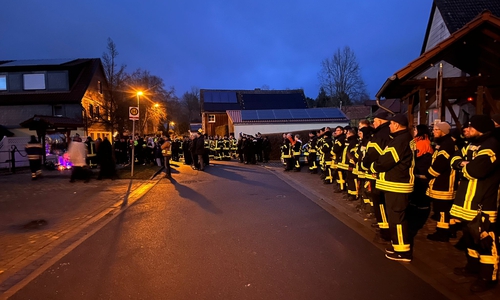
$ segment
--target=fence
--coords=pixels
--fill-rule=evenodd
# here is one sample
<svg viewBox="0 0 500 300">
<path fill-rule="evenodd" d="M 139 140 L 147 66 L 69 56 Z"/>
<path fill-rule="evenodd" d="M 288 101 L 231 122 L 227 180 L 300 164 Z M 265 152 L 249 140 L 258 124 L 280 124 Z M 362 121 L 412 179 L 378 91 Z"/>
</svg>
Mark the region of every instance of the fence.
<svg viewBox="0 0 500 300">
<path fill-rule="evenodd" d="M 29 166 L 29 161 L 26 154 L 25 150 L 25 146 L 29 140 L 29 137 L 4 137 L 0 142 L 0 170 L 4 171 L 8 170 L 15 173 L 15 168 L 21 167 L 25 167 Z"/>
</svg>

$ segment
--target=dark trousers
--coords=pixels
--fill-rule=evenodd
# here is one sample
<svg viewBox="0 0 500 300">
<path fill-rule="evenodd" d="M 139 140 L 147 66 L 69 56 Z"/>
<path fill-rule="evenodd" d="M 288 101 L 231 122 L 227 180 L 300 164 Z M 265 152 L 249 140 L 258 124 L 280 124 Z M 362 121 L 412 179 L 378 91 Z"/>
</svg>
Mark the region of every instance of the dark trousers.
<svg viewBox="0 0 500 300">
<path fill-rule="evenodd" d="M 346 181 L 347 186 L 347 190 L 349 195 L 357 197 L 359 193 L 358 190 L 357 177 L 352 171 L 348 171 L 346 172 L 347 176 Z"/>
<path fill-rule="evenodd" d="M 390 240 L 390 236 L 388 219 L 386 211 L 386 207 L 385 194 L 379 190 L 375 188 L 375 180 L 371 180 L 367 179 L 369 183 L 370 191 L 367 191 L 368 197 L 369 195 L 370 200 L 373 204 L 374 213 L 378 224 L 380 229 L 380 237 L 388 241 Z"/>
<path fill-rule="evenodd" d="M 463 239 L 467 248 L 466 253 L 467 262 L 466 267 L 467 270 L 472 273 L 478 273 L 480 279 L 487 281 L 498 281 L 498 269 L 499 265 L 498 260 L 498 246 L 499 248 L 498 238 L 495 234 L 495 224 L 492 224 L 489 229 L 488 236 L 482 239 L 479 244 L 476 244 L 467 225 L 470 222 L 464 222 Z"/>
<path fill-rule="evenodd" d="M 312 172 L 317 172 L 318 166 L 316 161 L 317 155 L 314 151 L 313 153 L 309 153 L 308 162 L 309 166 L 309 170 Z"/>
<path fill-rule="evenodd" d="M 264 157 L 264 162 L 267 162 L 265 163 L 269 162 L 270 158 L 270 152 L 269 150 L 265 150 L 263 151 Z"/>
<path fill-rule="evenodd" d="M 197 154 L 198 160 L 199 170 L 203 171 L 204 169 L 205 164 L 204 163 L 204 156 L 203 154 L 199 154 L 198 156 Z"/>
<path fill-rule="evenodd" d="M 169 156 L 165 156 L 163 157 L 164 165 L 164 170 L 167 175 L 167 176 L 171 176 L 171 170 L 170 161 L 171 157 Z"/>
<path fill-rule="evenodd" d="M 91 171 L 88 167 L 83 167 L 73 166 L 71 175 L 70 180 L 73 181 L 76 179 L 84 179 L 82 180 L 87 181 L 90 179 Z"/>
<path fill-rule="evenodd" d="M 36 178 L 37 176 L 41 175 L 41 159 L 30 159 L 29 162 L 30 169 L 32 177 L 32 178 Z"/>
<path fill-rule="evenodd" d="M 412 244 L 410 237 L 408 233 L 408 224 L 406 216 L 406 211 L 409 204 L 409 199 L 408 194 L 389 192 L 384 192 L 385 196 L 386 207 L 390 234 L 393 247 L 396 252 L 410 252 L 411 248 L 410 244 Z"/>
</svg>

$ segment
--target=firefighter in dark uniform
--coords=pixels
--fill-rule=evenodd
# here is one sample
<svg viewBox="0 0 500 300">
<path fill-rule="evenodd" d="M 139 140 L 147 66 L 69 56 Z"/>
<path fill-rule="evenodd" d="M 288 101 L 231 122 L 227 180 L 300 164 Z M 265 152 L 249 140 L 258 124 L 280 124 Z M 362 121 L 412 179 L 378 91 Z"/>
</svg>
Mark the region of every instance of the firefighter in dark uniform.
<svg viewBox="0 0 500 300">
<path fill-rule="evenodd" d="M 209 139 L 207 134 L 204 134 L 204 152 L 203 157 L 205 167 L 210 165 L 209 159 L 210 161 L 210 139 Z"/>
<path fill-rule="evenodd" d="M 324 174 L 324 178 L 323 183 L 325 184 L 329 184 L 333 183 L 333 179 L 332 168 L 331 169 L 333 158 L 332 151 L 334 142 L 332 136 L 332 132 L 330 131 L 325 131 L 323 135 L 323 138 L 321 151 L 323 154 L 323 163 L 325 164 L 325 168 L 323 172 Z"/>
<path fill-rule="evenodd" d="M 282 149 L 283 153 L 282 155 L 285 162 L 285 171 L 289 171 L 293 170 L 294 165 L 293 160 L 293 141 L 292 136 L 289 132 L 283 142 Z"/>
<path fill-rule="evenodd" d="M 294 138 L 293 152 L 294 164 L 294 171 L 296 172 L 300 172 L 301 168 L 300 161 L 302 146 L 302 142 L 299 135 L 295 135 Z"/>
<path fill-rule="evenodd" d="M 450 235 L 450 210 L 452 206 L 456 191 L 456 174 L 455 170 L 451 168 L 450 162 L 457 149 L 453 140 L 449 133 L 451 128 L 449 124 L 445 122 L 441 122 L 434 125 L 433 131 L 434 135 L 434 142 L 436 143 L 435 150 L 432 156 L 432 161 L 430 166 L 426 175 L 429 180 L 429 184 L 427 189 L 426 194 L 431 200 L 433 204 L 433 209 L 434 213 L 440 215 L 437 224 L 436 232 L 427 235 L 427 238 L 434 241 L 448 242 Z"/>
<path fill-rule="evenodd" d="M 345 166 L 347 167 L 346 171 L 347 197 L 347 201 L 356 201 L 358 198 L 358 188 L 356 166 L 357 159 L 356 157 L 356 153 L 358 145 L 358 138 L 356 129 L 351 128 L 347 132 L 346 146 L 344 150 L 345 156 Z"/>
<path fill-rule="evenodd" d="M 399 114 L 392 118 L 389 125 L 392 139 L 389 142 L 376 162 L 372 163 L 370 168 L 373 173 L 377 173 L 376 188 L 381 190 L 385 193 L 386 208 L 392 245 L 386 249 L 386 257 L 392 260 L 408 262 L 412 260 L 411 238 L 408 232 L 408 226 L 405 213 L 409 203 L 409 194 L 413 191 L 414 179 L 413 169 L 414 167 L 414 144 L 413 139 L 408 129 L 408 120 L 406 116 Z"/>
<path fill-rule="evenodd" d="M 469 124 L 469 135 L 471 139 L 470 144 L 458 155 L 454 156 L 451 160 L 452 167 L 463 174 L 458 187 L 454 203 L 451 209 L 451 215 L 459 219 L 464 223 L 463 238 L 467 248 L 466 253 L 467 263 L 465 267 L 455 268 L 454 274 L 464 276 L 478 276 L 477 280 L 471 285 L 471 291 L 476 292 L 484 291 L 493 287 L 497 284 L 498 268 L 498 238 L 495 234 L 495 225 L 498 215 L 498 192 L 500 180 L 500 173 L 499 162 L 496 158 L 497 153 L 500 153 L 500 144 L 492 134 L 494 127 L 493 121 L 487 115 L 478 115 L 471 117 Z M 476 219 L 480 209 L 483 213 Z"/>
<path fill-rule="evenodd" d="M 390 140 L 390 130 L 388 121 L 390 114 L 385 111 L 382 111 L 375 116 L 373 124 L 375 129 L 371 138 L 366 147 L 366 152 L 362 164 L 363 169 L 366 170 L 365 177 L 365 191 L 373 204 L 374 212 L 377 223 L 372 226 L 379 226 L 379 234 L 376 238 L 377 242 L 390 242 L 389 226 L 385 209 L 385 198 L 383 192 L 376 188 L 376 181 L 377 175 L 370 170 L 370 166 L 379 159 Z"/>
<path fill-rule="evenodd" d="M 97 154 L 96 147 L 95 143 L 90 136 L 89 136 L 85 142 L 85 143 L 87 150 L 87 163 L 89 166 L 89 167 L 93 168 L 97 167 Z M 143 151 L 141 148 L 140 151 Z"/>
<path fill-rule="evenodd" d="M 321 179 L 324 180 L 325 176 L 325 171 L 324 154 L 322 150 L 323 148 L 325 128 L 323 127 L 318 131 L 317 138 L 318 136 L 316 148 L 317 148 L 317 154 L 319 157 L 319 167 L 321 171 L 320 174 Z"/>
<path fill-rule="evenodd" d="M 224 136 L 224 138 L 222 144 L 222 154 L 223 152 L 222 159 L 225 160 L 229 160 L 231 159 L 230 152 L 231 147 L 231 143 L 227 136 Z"/>
<path fill-rule="evenodd" d="M 317 136 L 317 132 L 312 130 L 309 134 L 309 139 L 307 147 L 308 149 L 308 156 L 309 172 L 315 175 L 318 171 L 317 170 L 318 168 L 316 158 L 317 160 L 317 152 L 316 147 L 318 138 Z"/>
<path fill-rule="evenodd" d="M 30 139 L 25 148 L 29 161 L 31 176 L 32 180 L 36 180 L 40 176 L 42 175 L 41 166 L 42 165 L 43 149 L 41 143 L 39 143 L 36 137 L 33 134 Z"/>
<path fill-rule="evenodd" d="M 366 149 L 369 142 L 372 136 L 373 128 L 371 127 L 362 127 L 358 132 L 359 142 L 356 154 L 357 157 L 356 172 L 358 180 L 360 204 L 357 208 L 360 211 L 364 209 L 366 212 L 371 213 L 373 209 L 373 204 L 369 197 L 369 193 L 367 193 L 366 178 L 366 170 L 363 168 L 362 163 L 366 153 Z"/>
<path fill-rule="evenodd" d="M 335 137 L 333 148 L 333 153 L 335 158 L 335 162 L 333 165 L 334 169 L 337 169 L 336 174 L 334 174 L 334 180 L 336 179 L 337 186 L 333 188 L 335 193 L 339 193 L 345 191 L 345 172 L 348 166 L 345 164 L 345 160 L 343 160 L 343 155 L 345 144 L 346 137 L 344 133 L 344 129 L 340 126 L 337 126 L 334 133 Z"/>
</svg>

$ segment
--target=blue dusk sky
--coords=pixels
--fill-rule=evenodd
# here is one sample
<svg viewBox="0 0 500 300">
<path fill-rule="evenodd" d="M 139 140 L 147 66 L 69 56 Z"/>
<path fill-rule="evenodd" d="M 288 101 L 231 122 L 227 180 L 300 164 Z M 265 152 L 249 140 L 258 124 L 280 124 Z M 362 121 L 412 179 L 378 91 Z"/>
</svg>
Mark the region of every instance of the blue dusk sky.
<svg viewBox="0 0 500 300">
<path fill-rule="evenodd" d="M 369 0 L 265 0 L 171 0 L 163 1 L 141 0 L 91 0 L 79 1 L 57 0 L 3 0 L 0 12 L 0 60 L 62 58 L 100 58 L 105 50 L 108 36 L 113 39 L 119 52 L 118 64 L 126 64 L 128 73 L 140 68 L 162 78 L 167 88 L 174 87 L 179 97 L 193 87 L 209 89 L 255 89 L 266 85 L 271 89 L 304 89 L 306 96 L 316 99 L 319 89 L 318 75 L 321 61 L 332 56 L 336 49 L 350 46 L 357 56 L 368 92 L 372 99 L 387 78 L 419 56 L 433 0 L 410 1 L 392 0 L 377 1 Z"/>
</svg>

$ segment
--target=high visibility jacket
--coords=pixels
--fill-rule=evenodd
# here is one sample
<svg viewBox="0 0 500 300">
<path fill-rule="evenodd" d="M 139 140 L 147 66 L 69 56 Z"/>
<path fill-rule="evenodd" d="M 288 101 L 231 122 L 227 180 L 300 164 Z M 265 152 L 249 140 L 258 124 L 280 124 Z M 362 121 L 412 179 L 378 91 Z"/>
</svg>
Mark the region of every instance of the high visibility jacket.
<svg viewBox="0 0 500 300">
<path fill-rule="evenodd" d="M 237 149 L 238 140 L 234 138 L 232 138 L 231 140 L 230 138 L 231 149 L 232 151 L 236 151 Z"/>
<path fill-rule="evenodd" d="M 367 172 L 366 178 L 371 179 L 376 179 L 376 175 L 370 171 L 370 166 L 379 159 L 383 152 L 386 147 L 391 139 L 390 134 L 389 122 L 379 125 L 374 131 L 373 135 L 368 143 L 367 143 L 365 156 L 364 157 L 362 163 L 363 170 Z"/>
<path fill-rule="evenodd" d="M 296 156 L 300 156 L 301 154 L 302 142 L 299 140 L 297 140 L 294 145 L 293 148 L 293 155 Z"/>
<path fill-rule="evenodd" d="M 373 173 L 378 173 L 378 177 L 376 181 L 376 188 L 385 191 L 407 194 L 413 192 L 414 182 L 414 156 L 413 152 L 415 146 L 411 135 L 408 130 L 401 130 L 391 134 L 392 138 L 376 162 L 373 162 L 370 169 Z"/>
<path fill-rule="evenodd" d="M 362 164 L 364 157 L 366 153 L 366 147 L 368 143 L 369 139 L 368 138 L 360 141 L 357 148 L 356 152 L 357 160 L 356 166 L 357 174 L 358 178 L 365 178 L 366 171 L 367 170 L 363 169 Z"/>
<path fill-rule="evenodd" d="M 450 163 L 453 156 L 456 151 L 455 143 L 450 135 L 447 135 L 437 140 L 437 144 L 433 153 L 431 165 L 428 170 L 427 178 L 430 179 L 428 189 L 427 187 L 426 195 L 434 199 L 445 200 L 453 200 L 455 197 L 457 180 L 456 179 L 456 171 L 451 167 Z"/>
<path fill-rule="evenodd" d="M 43 148 L 41 144 L 39 143 L 29 143 L 25 146 L 25 150 L 27 154 L 29 160 L 38 160 L 42 158 L 43 154 Z"/>
<path fill-rule="evenodd" d="M 347 139 L 343 153 L 343 161 L 345 161 L 344 165 L 345 167 L 345 171 L 349 169 L 354 170 L 357 161 L 356 152 L 358 144 L 358 140 L 356 136 L 352 136 Z"/>
<path fill-rule="evenodd" d="M 222 148 L 223 146 L 223 150 L 228 151 L 230 150 L 230 145 L 231 147 L 230 141 L 228 139 L 224 139 L 222 143 L 223 144 Z"/>
<path fill-rule="evenodd" d="M 293 151 L 292 149 L 292 145 L 289 139 L 286 138 L 282 146 L 282 150 L 283 154 L 282 157 L 285 158 L 291 158 L 292 156 Z"/>
<path fill-rule="evenodd" d="M 482 205 L 482 211 L 489 215 L 490 222 L 496 222 L 498 213 L 497 208 L 498 191 L 500 180 L 500 173 L 499 162 L 496 158 L 496 154 L 500 152 L 500 146 L 498 141 L 488 133 L 473 141 L 457 155 L 451 159 L 451 164 L 453 168 L 462 172 L 463 177 L 460 181 L 453 206 L 450 213 L 454 216 L 464 220 L 470 221 L 477 215 L 477 211 Z M 461 161 L 469 161 L 464 167 L 460 167 Z"/>
<path fill-rule="evenodd" d="M 317 151 L 316 147 L 318 139 L 317 136 L 312 136 L 308 142 L 307 149 L 308 147 L 308 153 L 316 153 Z"/>
<path fill-rule="evenodd" d="M 333 145 L 333 141 L 332 137 L 324 137 L 322 144 L 321 153 L 323 153 L 323 161 L 327 163 L 329 163 L 331 162 L 333 157 L 332 154 Z"/>
</svg>

